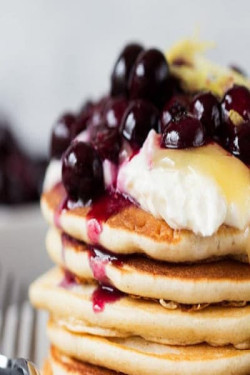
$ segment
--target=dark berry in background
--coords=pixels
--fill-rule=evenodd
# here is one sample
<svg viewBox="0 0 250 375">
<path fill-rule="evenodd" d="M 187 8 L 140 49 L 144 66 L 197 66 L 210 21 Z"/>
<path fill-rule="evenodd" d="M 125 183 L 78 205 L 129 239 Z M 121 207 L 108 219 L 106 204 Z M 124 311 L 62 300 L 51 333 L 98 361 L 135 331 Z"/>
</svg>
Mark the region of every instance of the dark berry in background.
<svg viewBox="0 0 250 375">
<path fill-rule="evenodd" d="M 18 146 L 16 141 L 10 129 L 10 125 L 4 120 L 3 119 L 2 123 L 0 119 L 0 162 L 4 162 L 3 161 L 7 156 L 13 152 L 17 152 L 18 150 Z"/>
<path fill-rule="evenodd" d="M 73 113 L 66 113 L 60 117 L 56 122 L 53 127 L 51 141 L 51 157 L 54 158 L 60 159 L 64 151 L 66 150 L 70 143 L 72 138 L 72 126 L 76 119 Z"/>
<path fill-rule="evenodd" d="M 45 171 L 47 164 L 47 160 L 43 157 L 32 155 L 32 156 L 25 152 L 19 144 L 13 134 L 9 125 L 4 121 L 0 122 L 0 204 L 9 205 L 21 204 L 38 201 L 41 193 Z"/>
</svg>

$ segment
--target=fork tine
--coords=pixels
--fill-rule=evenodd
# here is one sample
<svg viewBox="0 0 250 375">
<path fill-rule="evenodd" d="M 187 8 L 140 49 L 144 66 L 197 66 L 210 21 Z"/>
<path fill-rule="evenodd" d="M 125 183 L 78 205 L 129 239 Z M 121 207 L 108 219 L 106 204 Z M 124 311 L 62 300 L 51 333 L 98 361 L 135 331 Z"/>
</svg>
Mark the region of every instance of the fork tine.
<svg viewBox="0 0 250 375">
<path fill-rule="evenodd" d="M 11 291 L 11 281 L 9 277 L 3 268 L 1 266 L 0 271 L 0 350 L 3 351 L 2 345 L 5 328 L 5 322 L 6 312 L 9 301 L 8 287 Z"/>
<path fill-rule="evenodd" d="M 27 358 L 33 361 L 34 361 L 34 350 L 35 344 L 34 346 L 35 327 L 36 321 L 35 323 L 36 318 L 34 315 L 34 311 L 27 300 L 22 304 L 21 308 L 20 321 L 19 341 L 18 348 L 18 356 L 23 358 Z"/>
<path fill-rule="evenodd" d="M 10 305 L 6 311 L 5 322 L 3 339 L 2 340 L 2 350 L 3 354 L 11 358 L 13 358 L 15 354 L 15 349 L 16 331 L 18 318 L 17 316 L 18 310 L 17 306 L 15 304 L 11 305 Z"/>
<path fill-rule="evenodd" d="M 31 361 L 36 362 L 36 357 L 35 359 L 36 353 L 36 345 L 37 327 L 37 310 L 36 310 L 32 308 L 33 315 L 32 324 L 32 330 L 30 338 L 30 344 L 29 357 L 28 357 Z"/>
<path fill-rule="evenodd" d="M 14 346 L 14 357 L 18 357 L 18 349 L 20 337 L 20 320 L 21 314 L 22 294 L 22 287 L 20 283 L 16 280 L 15 284 L 14 282 L 13 295 L 13 300 L 15 304 L 16 308 L 16 318 L 17 316 L 16 327 L 15 337 Z"/>
<path fill-rule="evenodd" d="M 12 355 L 12 351 L 10 347 L 10 341 L 12 346 L 13 334 L 13 325 L 14 321 L 13 320 L 14 316 L 12 310 L 8 307 L 10 303 L 11 299 L 12 289 L 12 285 L 13 279 L 3 271 L 2 270 L 3 280 L 2 296 L 1 301 L 2 301 L 1 312 L 1 352 L 5 355 L 10 356 Z"/>
<path fill-rule="evenodd" d="M 17 347 L 18 334 L 19 320 L 19 308 L 18 304 L 20 295 L 20 284 L 17 279 L 15 279 L 12 277 L 8 276 L 7 281 L 6 296 L 4 306 L 2 310 L 2 321 L 3 325 L 2 334 L 2 352 L 6 355 L 10 357 L 14 357 L 16 355 Z"/>
<path fill-rule="evenodd" d="M 34 362 L 41 366 L 44 361 L 49 349 L 49 344 L 47 338 L 45 334 L 46 330 L 48 317 L 48 313 L 44 311 L 39 310 L 38 312 L 37 310 L 37 329 L 36 344 L 36 348 L 35 359 L 37 360 Z"/>
<path fill-rule="evenodd" d="M 36 345 L 38 336 L 43 336 L 45 330 L 43 324 L 42 333 L 40 327 L 41 322 L 41 317 L 38 316 L 37 311 L 32 308 L 28 301 L 23 302 L 23 298 L 26 293 L 17 279 L 11 277 L 0 266 L 0 352 L 9 357 L 22 357 L 36 362 L 39 357 L 39 364 L 41 361 L 41 350 Z M 45 320 L 43 315 L 42 320 Z"/>
</svg>

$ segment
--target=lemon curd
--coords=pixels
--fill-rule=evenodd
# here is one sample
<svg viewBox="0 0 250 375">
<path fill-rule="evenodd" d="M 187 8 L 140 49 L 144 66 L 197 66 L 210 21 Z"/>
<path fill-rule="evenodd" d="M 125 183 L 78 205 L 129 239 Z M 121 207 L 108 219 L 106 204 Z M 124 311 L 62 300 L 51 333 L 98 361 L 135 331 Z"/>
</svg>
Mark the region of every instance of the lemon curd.
<svg viewBox="0 0 250 375">
<path fill-rule="evenodd" d="M 245 164 L 235 157 L 230 154 L 217 144 L 215 142 L 201 147 L 189 149 L 175 150 L 159 148 L 157 150 L 153 155 L 152 164 L 153 167 L 161 167 L 175 170 L 178 169 L 187 170 L 194 173 L 200 173 L 214 180 L 229 205 L 237 206 L 244 217 L 250 213 L 250 170 Z"/>
</svg>

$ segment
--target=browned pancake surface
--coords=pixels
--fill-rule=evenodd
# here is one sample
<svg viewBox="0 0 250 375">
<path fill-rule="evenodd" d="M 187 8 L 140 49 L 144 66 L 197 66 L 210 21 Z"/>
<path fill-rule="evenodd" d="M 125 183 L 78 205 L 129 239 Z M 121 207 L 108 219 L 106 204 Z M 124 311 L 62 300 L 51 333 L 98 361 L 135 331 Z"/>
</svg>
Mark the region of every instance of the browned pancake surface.
<svg viewBox="0 0 250 375">
<path fill-rule="evenodd" d="M 144 235 L 158 242 L 167 242 L 170 244 L 176 244 L 181 241 L 181 233 L 184 234 L 190 232 L 190 231 L 182 229 L 183 230 L 173 230 L 164 220 L 156 218 L 149 213 L 136 206 L 131 204 L 109 218 L 105 221 L 112 229 L 123 229 L 140 235 Z M 55 212 L 66 195 L 64 187 L 61 184 L 56 186 L 49 191 L 43 193 L 42 198 L 54 213 Z M 92 207 L 80 207 L 69 210 L 68 214 L 72 214 L 75 216 L 86 217 L 91 208 Z M 218 233 L 223 236 L 225 231 L 232 234 L 237 233 L 237 229 L 223 225 L 219 228 Z"/>
<path fill-rule="evenodd" d="M 49 359 L 45 360 L 44 365 L 43 363 L 42 375 L 53 375 L 53 374 L 49 360 L 47 360 Z"/>
<path fill-rule="evenodd" d="M 64 368 L 67 372 L 71 373 L 73 372 L 77 374 L 92 375 L 113 375 L 117 374 L 122 375 L 126 375 L 119 372 L 119 374 L 115 371 L 107 369 L 80 361 L 66 356 L 53 346 L 52 345 L 50 352 L 51 358 L 57 363 Z M 53 373 L 48 371 L 44 374 L 49 375 Z"/>
<path fill-rule="evenodd" d="M 129 206 L 122 209 L 122 210 L 108 218 L 106 222 L 113 228 L 121 228 L 138 233 L 139 234 L 146 235 L 158 241 L 166 241 L 176 243 L 180 240 L 179 237 L 178 232 L 169 227 L 167 223 L 162 220 L 154 218 L 153 216 L 134 205 Z M 65 191 L 62 185 L 56 185 L 54 188 L 47 192 L 43 193 L 42 199 L 46 201 L 47 205 L 55 212 L 65 196 Z M 78 207 L 68 212 L 81 217 L 86 217 L 91 208 L 91 207 Z"/>
<path fill-rule="evenodd" d="M 126 267 L 122 266 L 127 266 L 134 269 L 135 271 L 149 274 L 157 276 L 164 276 L 168 278 L 175 278 L 191 280 L 198 280 L 207 279 L 211 280 L 250 281 L 250 264 L 244 263 L 230 259 L 221 259 L 214 261 L 208 261 L 200 263 L 173 263 L 157 261 L 142 255 L 130 255 L 121 257 L 121 264 L 116 265 L 116 263 L 113 265 L 122 269 L 122 272 L 126 272 Z M 63 237 L 63 243 L 66 249 L 67 246 L 77 252 L 84 252 L 88 251 L 87 245 L 84 243 L 74 239 L 68 235 Z"/>
</svg>

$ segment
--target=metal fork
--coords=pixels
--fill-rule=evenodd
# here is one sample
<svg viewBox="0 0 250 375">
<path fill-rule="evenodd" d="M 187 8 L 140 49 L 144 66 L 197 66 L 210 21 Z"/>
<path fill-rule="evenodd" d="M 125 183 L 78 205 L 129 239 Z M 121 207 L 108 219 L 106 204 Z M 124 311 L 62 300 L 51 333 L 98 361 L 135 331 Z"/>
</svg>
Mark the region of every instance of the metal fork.
<svg viewBox="0 0 250 375">
<path fill-rule="evenodd" d="M 29 302 L 25 300 L 26 296 L 26 292 L 21 284 L 17 279 L 6 273 L 4 269 L 0 267 L 0 352 L 9 358 L 27 358 L 35 363 L 41 363 L 41 346 L 39 349 L 39 345 L 43 345 L 44 341 L 37 336 L 45 331 L 45 320 L 43 315 L 38 313 L 30 306 Z M 28 363 L 12 361 L 12 365 L 21 365 L 22 368 L 32 366 L 29 361 Z M 35 373 L 28 370 L 23 374 Z M 0 361 L 4 362 L 4 358 L 0 356 Z M 2 374 L 0 363 L 0 375 Z"/>
</svg>

